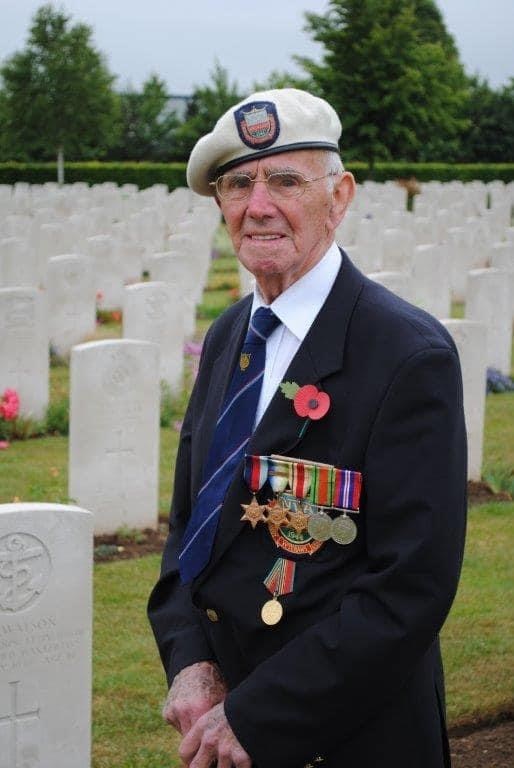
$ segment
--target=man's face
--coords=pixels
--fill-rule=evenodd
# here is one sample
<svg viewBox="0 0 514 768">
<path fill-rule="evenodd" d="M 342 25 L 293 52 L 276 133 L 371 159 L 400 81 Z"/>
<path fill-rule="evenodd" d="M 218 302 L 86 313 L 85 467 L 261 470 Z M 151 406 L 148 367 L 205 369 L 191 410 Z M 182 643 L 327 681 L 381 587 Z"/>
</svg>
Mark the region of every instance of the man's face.
<svg viewBox="0 0 514 768">
<path fill-rule="evenodd" d="M 333 179 L 322 178 L 307 185 L 301 197 L 283 199 L 272 197 L 265 183 L 255 183 L 248 197 L 243 200 L 220 200 L 219 204 L 227 225 L 237 256 L 245 267 L 254 274 L 266 298 L 266 286 L 273 287 L 272 294 L 277 295 L 298 279 L 320 260 L 333 240 L 334 231 L 344 215 L 345 210 L 353 195 L 354 185 L 353 177 L 346 173 Z M 327 175 L 327 167 L 324 153 L 314 150 L 288 151 L 287 152 L 242 163 L 229 173 L 244 173 L 258 180 L 267 178 L 271 172 L 299 171 L 307 180 Z"/>
</svg>

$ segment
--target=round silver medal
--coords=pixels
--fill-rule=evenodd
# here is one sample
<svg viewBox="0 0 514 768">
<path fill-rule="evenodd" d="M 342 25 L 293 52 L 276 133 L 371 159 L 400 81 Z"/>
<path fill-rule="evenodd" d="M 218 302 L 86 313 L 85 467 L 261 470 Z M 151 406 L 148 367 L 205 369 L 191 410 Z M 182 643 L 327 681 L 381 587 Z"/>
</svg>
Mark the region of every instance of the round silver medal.
<svg viewBox="0 0 514 768">
<path fill-rule="evenodd" d="M 357 527 L 353 521 L 345 515 L 341 515 L 332 521 L 331 526 L 331 537 L 337 544 L 346 545 L 352 543 L 355 539 L 357 535 Z"/>
<path fill-rule="evenodd" d="M 307 528 L 309 534 L 314 540 L 324 542 L 331 538 L 332 519 L 324 512 L 320 511 L 310 515 Z"/>
</svg>

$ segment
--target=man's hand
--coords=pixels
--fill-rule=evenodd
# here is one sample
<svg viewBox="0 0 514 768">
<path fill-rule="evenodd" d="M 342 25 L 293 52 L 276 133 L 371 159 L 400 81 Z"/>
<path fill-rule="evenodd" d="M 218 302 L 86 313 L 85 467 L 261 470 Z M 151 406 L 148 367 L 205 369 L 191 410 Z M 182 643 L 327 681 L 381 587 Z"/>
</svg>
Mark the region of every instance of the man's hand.
<svg viewBox="0 0 514 768">
<path fill-rule="evenodd" d="M 226 698 L 227 688 L 220 671 L 216 664 L 209 662 L 198 662 L 182 670 L 175 678 L 170 688 L 166 702 L 163 708 L 163 718 L 185 736 L 200 717 Z"/>
<path fill-rule="evenodd" d="M 187 768 L 210 768 L 213 764 L 220 768 L 251 768 L 251 759 L 238 741 L 227 720 L 222 702 L 198 719 L 196 723 L 182 741 L 179 751 L 180 756 Z"/>
</svg>

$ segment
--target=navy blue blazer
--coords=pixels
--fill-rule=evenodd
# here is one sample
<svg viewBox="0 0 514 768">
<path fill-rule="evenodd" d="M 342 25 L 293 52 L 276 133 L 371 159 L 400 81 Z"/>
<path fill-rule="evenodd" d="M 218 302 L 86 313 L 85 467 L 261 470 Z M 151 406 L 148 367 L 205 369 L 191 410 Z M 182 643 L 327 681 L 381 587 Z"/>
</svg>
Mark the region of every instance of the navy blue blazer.
<svg viewBox="0 0 514 768">
<path fill-rule="evenodd" d="M 441 768 L 450 764 L 444 717 L 444 692 L 438 635 L 456 592 L 464 545 L 466 502 L 466 442 L 459 361 L 451 336 L 435 319 L 364 277 L 343 252 L 341 268 L 329 295 L 289 368 L 284 380 L 318 385 L 331 396 L 331 408 L 323 419 L 311 422 L 300 438 L 303 422 L 284 395 L 278 390 L 252 436 L 247 453 L 266 455 L 276 453 L 361 471 L 363 478 L 360 514 L 353 517 L 359 532 L 353 544 L 342 546 L 328 540 L 315 554 L 297 555 L 294 592 L 282 598 L 285 618 L 272 628 L 261 621 L 260 609 L 269 596 L 263 581 L 280 552 L 263 524 L 253 530 L 241 518 L 241 504 L 250 501 L 240 465 L 227 492 L 210 562 L 189 587 L 179 585 L 177 552 L 198 490 L 217 415 L 246 332 L 252 297 L 247 297 L 229 309 L 211 326 L 205 341 L 199 373 L 185 417 L 177 459 L 169 538 L 163 556 L 161 576 L 150 597 L 149 614 L 169 684 L 180 669 L 201 660 L 216 660 L 230 688 L 225 704 L 226 715 L 239 740 L 258 768 L 299 768 L 310 763 L 328 768 Z"/>
</svg>

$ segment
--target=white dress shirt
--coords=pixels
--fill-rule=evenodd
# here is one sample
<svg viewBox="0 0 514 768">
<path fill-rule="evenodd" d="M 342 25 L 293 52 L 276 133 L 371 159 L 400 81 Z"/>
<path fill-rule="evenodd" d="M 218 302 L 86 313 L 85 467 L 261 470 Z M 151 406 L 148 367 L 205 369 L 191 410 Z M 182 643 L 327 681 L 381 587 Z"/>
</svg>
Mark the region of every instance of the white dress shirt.
<svg viewBox="0 0 514 768">
<path fill-rule="evenodd" d="M 269 306 L 282 323 L 268 338 L 266 345 L 266 359 L 264 376 L 256 416 L 256 425 L 260 420 L 279 385 L 284 379 L 286 371 L 328 296 L 337 276 L 341 263 L 341 254 L 334 241 L 323 258 L 315 266 L 275 299 L 270 306 L 266 304 L 257 285 L 255 285 L 251 315 L 261 306 Z"/>
</svg>

